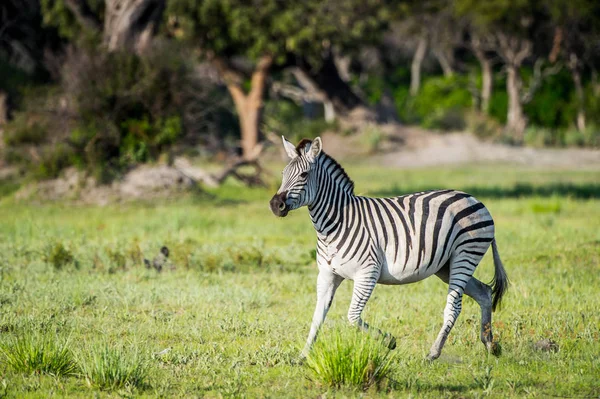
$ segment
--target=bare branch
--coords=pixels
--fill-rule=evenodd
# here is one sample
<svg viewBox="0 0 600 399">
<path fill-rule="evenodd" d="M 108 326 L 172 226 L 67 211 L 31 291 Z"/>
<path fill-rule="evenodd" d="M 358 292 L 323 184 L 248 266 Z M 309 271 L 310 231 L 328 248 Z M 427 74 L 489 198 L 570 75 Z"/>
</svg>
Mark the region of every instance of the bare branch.
<svg viewBox="0 0 600 399">
<path fill-rule="evenodd" d="M 79 24 L 86 29 L 96 32 L 100 32 L 102 28 L 101 22 L 97 15 L 95 15 L 85 0 L 64 0 L 65 5 L 74 15 Z"/>
<path fill-rule="evenodd" d="M 523 104 L 527 104 L 532 100 L 535 93 L 541 86 L 546 79 L 551 76 L 555 75 L 560 72 L 563 66 L 562 63 L 557 63 L 551 66 L 544 69 L 542 68 L 545 62 L 543 59 L 537 59 L 534 65 L 534 72 L 529 82 L 528 88 L 521 95 L 521 100 Z"/>
</svg>

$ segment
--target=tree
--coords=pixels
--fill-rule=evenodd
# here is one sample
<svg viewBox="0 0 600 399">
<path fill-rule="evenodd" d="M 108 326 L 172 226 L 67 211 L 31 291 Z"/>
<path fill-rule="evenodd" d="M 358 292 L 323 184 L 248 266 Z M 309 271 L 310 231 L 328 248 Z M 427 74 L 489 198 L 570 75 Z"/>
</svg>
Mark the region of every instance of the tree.
<svg viewBox="0 0 600 399">
<path fill-rule="evenodd" d="M 275 68 L 279 69 L 289 66 L 297 66 L 321 89 L 336 108 L 337 112 L 346 112 L 363 102 L 340 77 L 334 61 L 334 50 L 349 52 L 377 36 L 384 29 L 385 17 L 383 3 L 378 0 L 361 1 L 357 0 L 327 1 L 312 0 L 300 2 L 283 2 L 275 0 L 172 0 L 167 4 L 168 30 L 173 36 L 190 41 L 214 64 L 233 98 L 240 122 L 243 156 L 248 159 L 256 155 L 264 93 L 270 72 Z"/>
<path fill-rule="evenodd" d="M 600 6 L 597 1 L 589 0 L 557 0 L 546 5 L 551 16 L 551 27 L 554 31 L 554 43 L 550 57 L 551 62 L 560 57 L 564 59 L 573 79 L 577 105 L 576 125 L 578 130 L 583 131 L 586 126 L 585 95 L 582 80 L 582 76 L 585 65 L 598 42 L 600 35 Z"/>
<path fill-rule="evenodd" d="M 539 14 L 536 2 L 532 0 L 500 0 L 492 2 L 481 2 L 474 0 L 457 0 L 455 5 L 458 15 L 465 16 L 470 20 L 472 34 L 486 41 L 492 45 L 504 64 L 507 76 L 506 87 L 508 98 L 507 124 L 506 129 L 513 134 L 515 141 L 522 142 L 524 132 L 527 122 L 523 109 L 523 82 L 520 72 L 521 67 L 526 60 L 533 55 L 533 32 L 536 26 L 536 18 Z M 531 95 L 533 91 L 529 90 L 527 96 Z"/>
<path fill-rule="evenodd" d="M 109 51 L 120 50 L 130 50 L 140 53 L 147 48 L 151 38 L 156 32 L 160 24 L 165 6 L 165 0 L 41 0 L 45 24 L 57 26 L 62 36 L 71 39 L 78 39 L 82 34 L 100 37 L 103 43 Z"/>
</svg>

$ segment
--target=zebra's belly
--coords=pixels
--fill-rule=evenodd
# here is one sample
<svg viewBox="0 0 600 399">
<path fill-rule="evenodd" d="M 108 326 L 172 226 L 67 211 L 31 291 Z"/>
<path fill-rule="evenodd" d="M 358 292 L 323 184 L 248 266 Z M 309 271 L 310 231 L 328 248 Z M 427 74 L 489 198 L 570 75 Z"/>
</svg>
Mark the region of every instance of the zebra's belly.
<svg viewBox="0 0 600 399">
<path fill-rule="evenodd" d="M 379 284 L 394 285 L 407 284 L 416 282 L 424 279 L 436 273 L 441 268 L 442 264 L 433 264 L 427 265 L 421 264 L 417 264 L 415 260 L 409 260 L 406 265 L 398 263 L 394 264 L 389 264 L 387 261 L 382 267 L 380 277 L 378 281 Z"/>
</svg>

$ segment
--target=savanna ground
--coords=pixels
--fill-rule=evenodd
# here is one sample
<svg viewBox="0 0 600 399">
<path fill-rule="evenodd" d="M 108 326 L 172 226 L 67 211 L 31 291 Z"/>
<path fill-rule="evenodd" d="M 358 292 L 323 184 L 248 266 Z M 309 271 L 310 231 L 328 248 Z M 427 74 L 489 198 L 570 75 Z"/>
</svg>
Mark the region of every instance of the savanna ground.
<svg viewBox="0 0 600 399">
<path fill-rule="evenodd" d="M 600 397 L 600 173 L 596 170 L 538 170 L 496 165 L 409 170 L 389 169 L 350 163 L 346 168 L 356 183 L 358 195 L 388 196 L 432 188 L 448 187 L 466 190 L 485 202 L 495 219 L 499 249 L 512 284 L 501 310 L 494 313 L 494 330 L 504 352 L 499 358 L 488 356 L 479 340 L 479 307 L 468 298 L 439 360 L 429 364 L 424 359 L 441 325 L 447 286 L 434 277 L 420 283 L 399 287 L 378 286 L 367 306 L 365 320 L 397 337 L 390 378 L 367 390 L 330 387 L 316 379 L 306 367 L 295 362 L 307 334 L 315 303 L 314 233 L 305 208 L 278 221 L 266 206 L 275 189 L 246 189 L 231 183 L 209 194 L 190 195 L 169 201 L 100 207 L 57 204 L 38 206 L 17 204 L 7 197 L 0 204 L 0 343 L 4 348 L 17 337 L 43 330 L 59 341 L 65 340 L 78 365 L 73 375 L 60 376 L 16 371 L 4 360 L 0 365 L 0 397 L 92 396 L 237 397 L 354 397 L 473 397 L 489 395 L 499 397 Z M 96 348 L 118 348 L 145 367 L 143 382 L 104 390 L 82 371 Z M 344 326 L 353 284 L 347 281 L 339 289 L 320 340 L 325 343 L 339 326 Z M 152 258 L 164 243 L 170 248 L 175 269 L 160 273 L 144 268 L 140 255 Z M 494 271 L 489 253 L 475 275 L 488 282 Z M 534 343 L 549 338 L 558 344 L 558 351 L 536 351 Z"/>
</svg>

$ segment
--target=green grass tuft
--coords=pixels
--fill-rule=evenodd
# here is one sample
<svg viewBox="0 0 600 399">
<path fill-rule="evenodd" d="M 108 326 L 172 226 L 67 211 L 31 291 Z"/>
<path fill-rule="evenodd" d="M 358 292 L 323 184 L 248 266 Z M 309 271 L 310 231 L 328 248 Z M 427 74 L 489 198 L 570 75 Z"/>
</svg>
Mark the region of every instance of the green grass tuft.
<svg viewBox="0 0 600 399">
<path fill-rule="evenodd" d="M 381 338 L 352 328 L 332 330 L 334 331 L 320 335 L 306 360 L 306 364 L 313 375 L 313 379 L 319 381 L 323 384 L 334 387 L 340 387 L 344 386 L 358 388 L 365 390 L 374 385 L 378 385 L 390 374 L 394 357 Z"/>
<path fill-rule="evenodd" d="M 90 385 L 96 386 L 102 389 L 111 390 L 123 388 L 140 388 L 144 387 L 148 376 L 148 365 L 147 361 L 137 349 L 130 351 L 125 350 L 125 348 L 117 346 L 110 346 L 105 343 L 91 348 L 88 353 L 81 355 L 80 361 L 82 372 Z"/>
<path fill-rule="evenodd" d="M 2 362 L 13 371 L 32 374 L 38 373 L 59 376 L 70 375 L 76 373 L 77 367 L 72 353 L 70 349 L 68 340 L 61 339 L 50 333 L 42 333 L 30 331 L 22 331 L 18 337 L 10 337 L 0 343 L 0 356 Z"/>
</svg>

